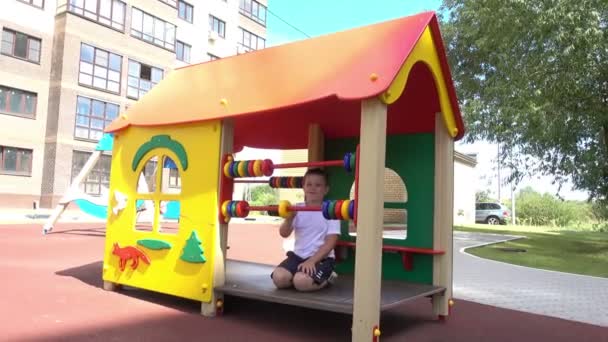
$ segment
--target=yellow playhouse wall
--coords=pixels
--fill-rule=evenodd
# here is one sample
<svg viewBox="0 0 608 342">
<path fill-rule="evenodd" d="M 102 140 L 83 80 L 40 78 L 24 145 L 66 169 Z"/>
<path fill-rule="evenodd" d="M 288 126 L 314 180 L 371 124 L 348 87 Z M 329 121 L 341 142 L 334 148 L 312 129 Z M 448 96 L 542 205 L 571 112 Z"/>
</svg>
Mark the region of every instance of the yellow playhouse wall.
<svg viewBox="0 0 608 342">
<path fill-rule="evenodd" d="M 103 280 L 116 283 L 206 302 L 210 301 L 213 287 L 214 243 L 217 234 L 219 153 L 220 143 L 220 122 L 215 121 L 174 127 L 155 127 L 149 128 L 131 127 L 115 135 L 110 184 L 110 205 L 108 215 L 103 272 Z M 181 207 L 179 230 L 176 235 L 156 232 L 135 231 L 135 199 L 160 199 L 159 195 L 168 200 L 179 200 Z M 181 181 L 181 195 L 161 195 L 158 188 L 156 193 L 147 195 L 136 194 L 138 177 L 146 162 L 150 157 L 159 152 L 169 156 L 178 164 Z M 187 154 L 188 168 L 184 171 L 177 155 L 167 148 L 153 150 L 146 154 L 134 172 L 130 166 L 139 147 L 157 135 L 167 135 L 182 144 Z M 119 257 L 112 255 L 113 243 L 118 243 L 120 247 L 133 246 L 143 251 L 150 259 L 150 265 L 140 262 L 137 270 L 131 270 L 131 260 L 123 272 L 119 268 Z M 196 231 L 201 242 L 205 263 L 189 263 L 180 259 L 184 247 L 192 232 Z M 137 244 L 138 239 L 160 239 L 172 245 L 170 249 L 152 250 Z M 116 215 L 111 211 L 116 202 L 114 195 L 116 189 L 128 197 L 127 207 Z"/>
</svg>

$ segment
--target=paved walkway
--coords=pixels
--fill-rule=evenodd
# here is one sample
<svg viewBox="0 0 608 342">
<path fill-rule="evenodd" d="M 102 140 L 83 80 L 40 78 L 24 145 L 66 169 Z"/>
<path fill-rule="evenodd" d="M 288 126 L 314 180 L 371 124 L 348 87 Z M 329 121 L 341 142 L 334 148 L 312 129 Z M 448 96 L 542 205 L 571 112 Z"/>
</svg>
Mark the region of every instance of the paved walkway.
<svg viewBox="0 0 608 342">
<path fill-rule="evenodd" d="M 511 309 L 593 324 L 608 327 L 608 279 L 535 269 L 508 264 L 480 258 L 468 254 L 463 250 L 469 247 L 518 238 L 501 235 L 454 232 L 454 298 Z"/>
</svg>

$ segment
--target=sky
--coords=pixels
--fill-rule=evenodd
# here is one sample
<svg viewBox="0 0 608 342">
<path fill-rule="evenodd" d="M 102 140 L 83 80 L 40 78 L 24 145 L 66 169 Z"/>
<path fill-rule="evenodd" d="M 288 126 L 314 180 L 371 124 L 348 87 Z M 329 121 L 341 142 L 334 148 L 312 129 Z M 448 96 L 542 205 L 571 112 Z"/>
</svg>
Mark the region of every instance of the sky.
<svg viewBox="0 0 608 342">
<path fill-rule="evenodd" d="M 313 37 L 398 18 L 430 10 L 437 11 L 441 4 L 439 0 L 307 0 L 268 0 L 267 29 L 267 47 L 273 46 Z M 483 142 L 472 144 L 456 144 L 456 150 L 465 153 L 476 153 L 478 162 L 476 170 L 479 181 L 477 190 L 490 190 L 491 194 L 496 196 L 498 191 L 498 184 L 496 156 L 497 146 Z M 526 186 L 532 186 L 536 191 L 555 194 L 558 189 L 557 185 L 553 185 L 551 177 L 539 176 L 525 179 L 516 186 L 515 191 Z M 566 184 L 559 193 L 564 199 L 580 200 L 586 199 L 586 193 L 572 190 L 570 184 Z M 510 185 L 501 184 L 501 199 L 508 199 L 511 195 Z M 508 176 L 508 170 L 501 169 L 501 176 Z"/>
</svg>

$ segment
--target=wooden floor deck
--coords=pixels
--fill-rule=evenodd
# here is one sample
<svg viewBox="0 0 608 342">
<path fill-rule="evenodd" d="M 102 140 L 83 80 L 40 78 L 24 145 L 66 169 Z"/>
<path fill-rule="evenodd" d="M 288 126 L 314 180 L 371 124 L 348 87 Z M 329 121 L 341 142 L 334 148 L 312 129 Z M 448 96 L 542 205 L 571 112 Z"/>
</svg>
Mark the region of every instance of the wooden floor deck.
<svg viewBox="0 0 608 342">
<path fill-rule="evenodd" d="M 270 275 L 275 266 L 234 260 L 227 260 L 226 269 L 226 282 L 224 286 L 216 288 L 216 290 L 228 295 L 291 305 L 327 311 L 352 314 L 353 310 L 353 277 L 348 275 L 340 275 L 335 283 L 325 289 L 315 292 L 304 293 L 291 289 L 276 289 L 272 282 Z M 382 281 L 381 310 L 385 310 L 413 299 L 446 291 L 443 287 L 397 281 Z"/>
</svg>

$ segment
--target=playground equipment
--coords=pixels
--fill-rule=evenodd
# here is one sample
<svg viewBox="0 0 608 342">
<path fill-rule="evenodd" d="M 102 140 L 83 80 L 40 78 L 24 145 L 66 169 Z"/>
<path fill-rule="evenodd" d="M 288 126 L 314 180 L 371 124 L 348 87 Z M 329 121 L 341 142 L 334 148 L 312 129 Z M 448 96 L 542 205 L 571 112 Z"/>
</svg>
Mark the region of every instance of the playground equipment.
<svg viewBox="0 0 608 342">
<path fill-rule="evenodd" d="M 352 340 L 378 340 L 381 333 L 380 311 L 422 296 L 432 297 L 433 312 L 440 317 L 448 316 L 452 302 L 452 249 L 453 143 L 465 134 L 435 14 L 426 13 L 175 70 L 105 129 L 114 135 L 109 203 L 111 210 L 117 206 L 116 193 L 126 194 L 125 207 L 108 211 L 103 273 L 104 288 L 111 290 L 122 284 L 200 301 L 202 314 L 212 316 L 221 313 L 225 304 L 224 294 L 353 314 Z M 269 276 L 273 266 L 225 259 L 230 217 L 243 217 L 253 210 L 271 210 L 284 217 L 297 210 L 320 210 L 328 217 L 342 221 L 342 232 L 336 249 L 338 282 L 318 293 L 304 293 L 275 289 Z M 266 182 L 275 187 L 296 187 L 297 178 L 265 180 L 255 178 L 271 176 L 276 168 L 325 166 L 331 178 L 331 189 L 321 207 L 298 207 L 284 201 L 272 206 L 252 206 L 244 201 L 231 201 L 234 182 Z M 271 160 L 235 161 L 233 154 L 245 146 L 280 149 L 308 148 L 308 162 L 275 165 Z M 137 182 L 148 161 L 155 160 L 160 164 L 172 159 L 182 182 L 179 194 L 165 187 L 167 173 L 157 172 L 149 192 L 138 191 Z M 396 208 L 407 210 L 407 239 L 383 238 L 383 210 Z M 408 202 L 384 202 L 382 193 L 385 167 L 391 169 L 408 184 Z M 140 230 L 136 221 L 138 201 L 149 201 L 154 214 L 151 230 Z M 172 201 L 179 203 L 179 223 L 167 229 L 161 218 L 163 206 Z M 354 183 L 354 196 L 349 194 Z"/>
<path fill-rule="evenodd" d="M 94 217 L 104 219 L 108 217 L 108 212 L 109 192 L 107 188 L 102 187 L 100 196 L 92 196 L 87 194 L 80 190 L 80 186 L 83 181 L 93 169 L 104 151 L 112 151 L 113 141 L 113 135 L 105 133 L 98 143 L 95 150 L 91 155 L 68 189 L 62 197 L 52 213 L 43 226 L 43 235 L 51 232 L 54 226 L 61 216 L 72 202 L 83 212 Z M 178 219 L 179 213 L 179 206 L 174 202 L 170 202 L 165 209 L 163 217 L 167 219 Z M 114 193 L 116 204 L 114 208 L 115 211 L 123 209 L 127 199 L 123 193 L 115 191 Z M 172 161 L 168 159 L 164 166 L 169 168 L 176 169 L 176 167 Z M 144 178 L 140 177 L 139 183 L 139 187 L 146 187 Z M 141 200 L 137 205 L 141 208 L 146 207 Z"/>
</svg>

